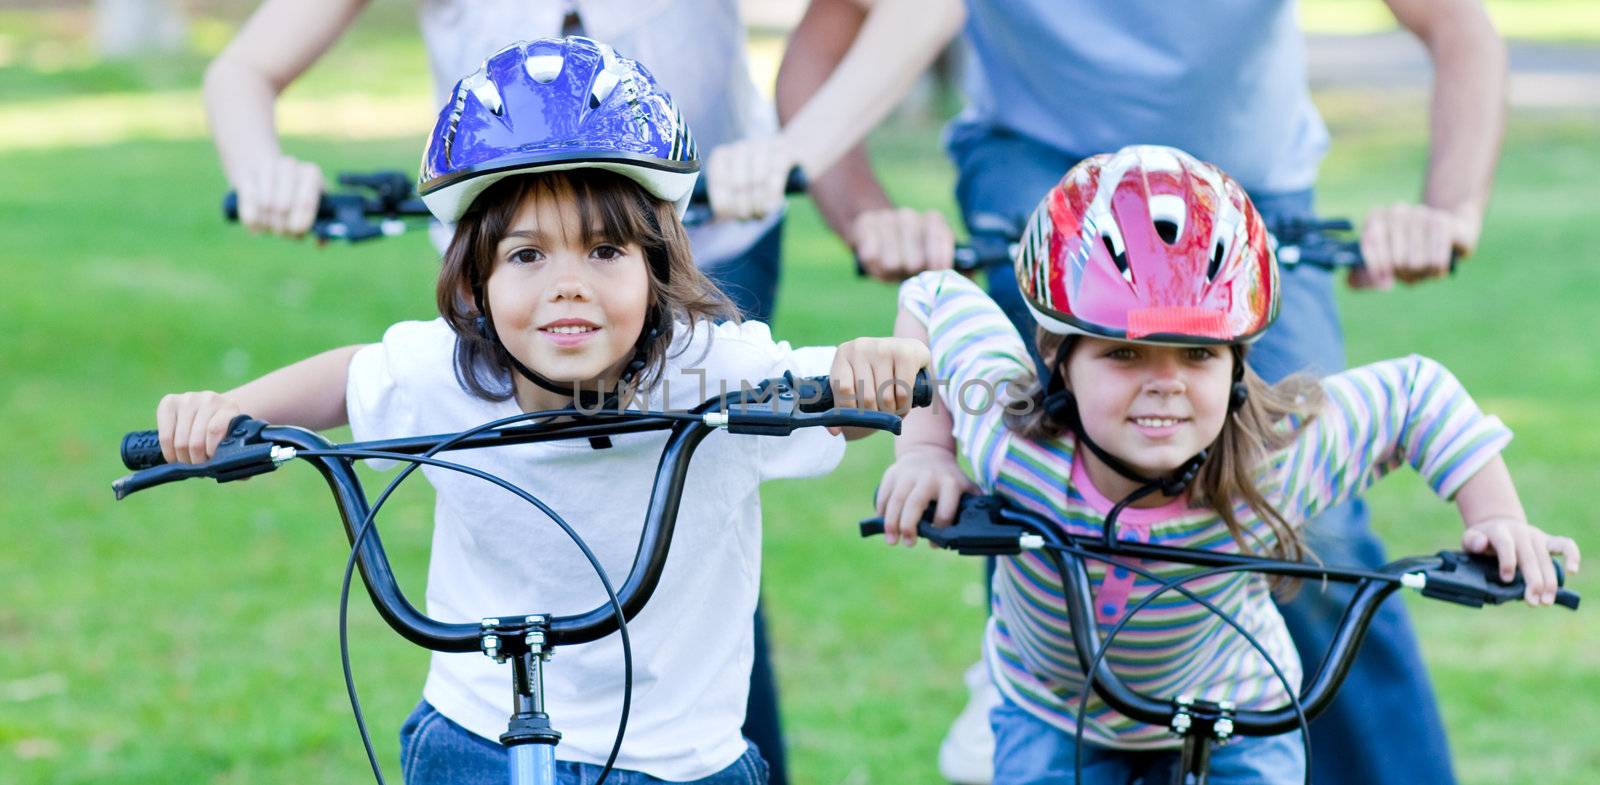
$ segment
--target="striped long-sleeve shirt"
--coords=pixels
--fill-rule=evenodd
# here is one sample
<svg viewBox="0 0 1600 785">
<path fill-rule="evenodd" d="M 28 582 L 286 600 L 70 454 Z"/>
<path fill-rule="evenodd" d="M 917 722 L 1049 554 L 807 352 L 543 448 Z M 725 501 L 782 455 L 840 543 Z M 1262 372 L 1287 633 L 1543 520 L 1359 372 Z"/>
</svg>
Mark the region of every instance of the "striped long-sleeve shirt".
<svg viewBox="0 0 1600 785">
<path fill-rule="evenodd" d="M 1432 360 L 1414 356 L 1350 370 L 1323 380 L 1327 404 L 1287 448 L 1271 456 L 1259 471 L 1262 493 L 1294 526 L 1355 495 L 1401 463 L 1410 464 L 1445 500 L 1506 445 L 1511 434 L 1497 418 L 1483 414 L 1448 371 Z M 983 491 L 1001 495 L 1076 534 L 1098 534 L 1110 505 L 1074 464 L 1075 440 L 1071 435 L 1037 442 L 1006 430 L 1001 403 L 1017 398 L 1008 381 L 1030 377 L 1033 372 L 1023 341 L 996 305 L 969 281 L 953 273 L 923 273 L 901 286 L 900 305 L 928 328 L 934 375 L 953 419 L 956 441 Z M 1231 700 L 1243 709 L 1272 709 L 1288 703 L 1286 690 L 1263 658 L 1237 632 L 1197 603 L 1175 593 L 1163 595 L 1136 615 L 1108 648 L 1108 664 L 1134 689 L 1163 698 L 1186 694 L 1212 701 Z M 1023 709 L 1071 734 L 1084 681 L 1074 650 L 1057 572 L 1049 556 L 1031 552 L 998 560 L 984 649 L 990 670 L 1003 693 Z M 1297 691 L 1301 675 L 1300 662 L 1262 576 L 1236 572 L 1193 581 L 1184 586 L 1226 612 L 1261 643 Z M 1119 538 L 1177 547 L 1237 552 L 1241 549 L 1215 512 L 1180 502 L 1152 510 L 1128 509 L 1119 521 Z M 1166 729 L 1135 722 L 1090 695 L 1083 734 L 1094 743 L 1128 749 L 1166 748 L 1179 743 Z M 1158 584 L 1091 561 L 1087 564 L 1102 636 Z M 1274 542 L 1270 528 L 1241 502 L 1235 514 L 1248 533 L 1267 546 Z M 1152 562 L 1139 565 L 1164 580 L 1197 570 L 1189 566 Z"/>
</svg>

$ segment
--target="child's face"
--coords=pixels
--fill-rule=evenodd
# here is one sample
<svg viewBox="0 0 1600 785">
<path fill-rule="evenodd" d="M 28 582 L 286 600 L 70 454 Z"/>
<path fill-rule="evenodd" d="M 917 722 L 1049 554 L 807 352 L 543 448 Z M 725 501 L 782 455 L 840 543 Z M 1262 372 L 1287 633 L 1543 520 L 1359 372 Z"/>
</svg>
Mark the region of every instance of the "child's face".
<svg viewBox="0 0 1600 785">
<path fill-rule="evenodd" d="M 497 248 L 486 289 L 495 328 L 506 348 L 527 367 L 556 382 L 615 380 L 628 362 L 643 328 L 651 295 L 647 264 L 639 245 L 579 237 L 580 217 L 571 201 L 540 197 L 525 203 Z M 527 381 L 514 375 L 520 398 Z"/>
<path fill-rule="evenodd" d="M 1085 432 L 1100 446 L 1147 476 L 1167 473 L 1212 444 L 1225 421 L 1232 379 L 1233 353 L 1224 346 L 1157 346 L 1085 337 L 1074 345 L 1064 370 L 1067 382 L 1075 396 Z"/>
</svg>

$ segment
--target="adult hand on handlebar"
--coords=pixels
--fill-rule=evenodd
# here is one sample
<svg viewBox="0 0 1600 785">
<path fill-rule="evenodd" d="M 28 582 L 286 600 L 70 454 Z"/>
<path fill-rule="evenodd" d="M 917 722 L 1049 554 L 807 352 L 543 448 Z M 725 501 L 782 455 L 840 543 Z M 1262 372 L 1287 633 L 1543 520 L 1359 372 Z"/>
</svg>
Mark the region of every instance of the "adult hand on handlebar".
<svg viewBox="0 0 1600 785">
<path fill-rule="evenodd" d="M 859 338 L 841 344 L 837 349 L 829 376 L 836 406 L 871 411 L 884 411 L 902 415 L 910 410 L 916 374 L 929 366 L 931 359 L 927 345 L 919 341 L 903 338 Z M 839 429 L 830 427 L 830 432 L 839 433 Z"/>
<path fill-rule="evenodd" d="M 978 493 L 977 487 L 962 471 L 954 454 L 948 448 L 937 445 L 912 445 L 904 448 L 884 474 L 878 488 L 875 503 L 876 512 L 884 520 L 884 536 L 886 544 L 902 543 L 908 547 L 916 545 L 918 524 L 930 503 L 936 504 L 933 522 L 935 526 L 948 526 L 953 522 L 963 493 Z"/>
<path fill-rule="evenodd" d="M 164 459 L 169 463 L 199 464 L 210 460 L 227 431 L 230 421 L 241 412 L 237 403 L 227 396 L 211 391 L 198 391 L 164 396 L 158 405 L 157 412 L 158 439 Z"/>
<path fill-rule="evenodd" d="M 1580 553 L 1577 544 L 1570 537 L 1550 535 L 1518 518 L 1507 516 L 1497 516 L 1476 522 L 1465 531 L 1462 538 L 1463 549 L 1470 553 L 1492 553 L 1498 557 L 1501 582 L 1510 582 L 1520 568 L 1526 588 L 1524 599 L 1530 606 L 1553 605 L 1559 584 L 1551 559 L 1551 555 L 1562 555 L 1567 570 L 1576 574 L 1580 566 Z"/>
<path fill-rule="evenodd" d="M 311 228 L 317 213 L 320 198 L 325 186 L 323 172 L 316 164 L 285 155 L 258 162 L 241 174 L 238 182 L 234 183 L 237 199 L 239 222 L 254 232 L 264 232 L 296 238 L 304 236 Z"/>
<path fill-rule="evenodd" d="M 1477 243 L 1480 224 L 1451 211 L 1414 203 L 1397 203 L 1371 210 L 1362 229 L 1360 243 L 1364 265 L 1351 270 L 1348 281 L 1352 288 L 1388 290 L 1396 279 L 1408 284 L 1449 275 L 1452 268 L 1452 252 L 1459 248 L 1463 255 L 1470 253 Z"/>
<path fill-rule="evenodd" d="M 718 146 L 710 154 L 703 174 L 714 215 L 719 220 L 737 220 L 758 219 L 780 209 L 784 204 L 785 186 L 790 172 L 798 163 L 788 151 L 792 147 L 777 136 L 750 138 Z"/>
<path fill-rule="evenodd" d="M 953 232 L 942 214 L 935 210 L 919 211 L 909 208 L 886 208 L 864 211 L 854 219 L 851 230 L 851 243 L 857 258 L 865 271 L 878 280 L 893 282 L 905 279 L 923 271 L 950 269 L 953 265 L 955 241 Z"/>
</svg>

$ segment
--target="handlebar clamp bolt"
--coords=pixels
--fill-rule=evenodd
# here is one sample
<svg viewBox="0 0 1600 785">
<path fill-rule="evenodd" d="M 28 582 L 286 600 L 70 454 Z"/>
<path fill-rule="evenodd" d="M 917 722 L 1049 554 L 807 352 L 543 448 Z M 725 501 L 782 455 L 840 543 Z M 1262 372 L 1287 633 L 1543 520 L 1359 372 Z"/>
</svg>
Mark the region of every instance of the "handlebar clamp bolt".
<svg viewBox="0 0 1600 785">
<path fill-rule="evenodd" d="M 506 659 L 500 648 L 501 641 L 497 635 L 487 634 L 481 638 L 481 646 L 484 653 L 488 656 L 492 658 L 498 663 L 504 663 Z"/>
<path fill-rule="evenodd" d="M 1193 698 L 1188 695 L 1179 695 L 1174 701 L 1175 706 L 1174 713 L 1170 723 L 1171 730 L 1178 735 L 1187 735 L 1193 724 L 1193 719 L 1190 713 L 1190 708 L 1193 704 Z"/>
<path fill-rule="evenodd" d="M 1219 740 L 1226 740 L 1234 733 L 1234 713 L 1237 707 L 1233 701 L 1219 701 L 1218 706 L 1219 718 L 1213 723 L 1213 735 Z"/>
<path fill-rule="evenodd" d="M 1190 715 L 1185 711 L 1181 710 L 1173 716 L 1170 727 L 1176 733 L 1180 735 L 1185 735 L 1189 730 L 1192 723 Z"/>
</svg>

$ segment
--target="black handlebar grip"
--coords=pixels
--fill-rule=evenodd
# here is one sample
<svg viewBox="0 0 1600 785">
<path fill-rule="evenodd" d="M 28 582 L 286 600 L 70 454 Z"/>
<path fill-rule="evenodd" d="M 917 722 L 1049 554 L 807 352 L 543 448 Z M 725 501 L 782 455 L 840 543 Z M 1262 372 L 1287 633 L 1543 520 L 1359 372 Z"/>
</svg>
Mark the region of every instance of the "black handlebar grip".
<svg viewBox="0 0 1600 785">
<path fill-rule="evenodd" d="M 785 195 L 796 195 L 805 194 L 808 189 L 808 181 L 799 166 L 794 166 L 787 172 L 784 188 Z M 703 171 L 701 176 L 697 178 L 691 192 L 691 204 L 709 204 L 709 182 Z"/>
<path fill-rule="evenodd" d="M 835 408 L 835 403 L 832 385 L 822 386 L 820 390 L 814 388 L 800 390 L 800 400 L 797 407 L 800 411 L 810 413 L 829 411 Z M 933 388 L 926 370 L 919 370 L 911 390 L 913 407 L 925 407 L 931 405 L 933 398 Z"/>
<path fill-rule="evenodd" d="M 912 393 L 912 407 L 917 408 L 930 406 L 933 401 L 934 391 L 926 370 L 921 370 L 915 378 Z"/>
<path fill-rule="evenodd" d="M 223 199 L 222 208 L 226 222 L 235 222 L 239 221 L 238 208 L 238 197 L 236 191 L 228 191 Z M 316 217 L 319 221 L 335 217 L 336 209 L 328 194 L 324 192 L 319 198 L 319 202 Z M 348 197 L 358 199 L 360 197 Z"/>
<path fill-rule="evenodd" d="M 140 470 L 160 465 L 165 463 L 158 440 L 157 430 L 131 431 L 123 437 L 120 448 L 121 459 L 125 467 L 131 470 Z"/>
</svg>

